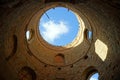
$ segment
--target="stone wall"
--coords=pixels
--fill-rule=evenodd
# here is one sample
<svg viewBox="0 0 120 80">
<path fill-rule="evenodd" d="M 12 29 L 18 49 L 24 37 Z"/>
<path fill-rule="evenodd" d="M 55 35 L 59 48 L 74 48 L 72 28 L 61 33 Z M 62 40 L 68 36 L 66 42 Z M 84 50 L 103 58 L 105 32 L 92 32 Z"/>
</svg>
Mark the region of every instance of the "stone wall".
<svg viewBox="0 0 120 80">
<path fill-rule="evenodd" d="M 120 2 L 117 0 L 113 1 L 113 0 L 109 1 L 105 0 L 79 0 L 81 1 L 76 0 L 72 2 L 73 1 L 65 0 L 58 0 L 60 1 L 50 0 L 30 0 L 26 1 L 22 0 L 21 1 L 17 0 L 10 2 L 7 0 L 0 3 L 4 2 L 4 4 L 0 4 L 0 79 L 3 80 L 18 80 L 27 73 L 28 77 L 29 76 L 27 80 L 35 80 L 30 78 L 33 77 L 33 73 L 37 74 L 36 75 L 36 80 L 87 80 L 87 79 L 91 73 L 98 72 L 99 74 L 99 80 L 118 80 L 120 79 L 119 74 L 120 76 L 120 63 L 119 65 L 120 59 L 120 50 L 119 52 L 120 46 L 120 26 L 119 28 L 120 20 L 120 9 L 119 11 Z M 40 14 L 44 12 L 43 10 L 52 6 L 54 7 L 56 6 L 60 6 L 60 5 L 71 9 L 76 12 L 80 16 L 83 21 L 85 25 L 85 27 L 82 32 L 83 40 L 79 45 L 70 47 L 66 46 L 67 47 L 57 47 L 47 44 L 40 38 L 40 40 L 34 36 L 38 36 L 37 33 L 37 25 Z M 56 64 L 54 60 L 55 56 L 56 55 L 60 53 L 63 54 L 65 58 L 65 63 L 61 65 L 62 64 Z M 26 38 L 26 32 L 28 29 L 32 29 L 32 37 L 31 41 L 27 41 Z M 93 35 L 92 40 L 88 40 L 85 36 L 87 35 L 86 31 L 87 29 L 92 31 Z M 23 67 L 27 67 L 26 66 L 30 68 L 30 70 L 28 69 L 24 71 Z M 36 38 L 38 42 L 36 42 L 32 43 Z M 36 50 L 40 49 L 40 51 Z M 44 45 L 40 44 L 43 43 Z M 20 74 L 23 73 L 23 75 Z"/>
</svg>

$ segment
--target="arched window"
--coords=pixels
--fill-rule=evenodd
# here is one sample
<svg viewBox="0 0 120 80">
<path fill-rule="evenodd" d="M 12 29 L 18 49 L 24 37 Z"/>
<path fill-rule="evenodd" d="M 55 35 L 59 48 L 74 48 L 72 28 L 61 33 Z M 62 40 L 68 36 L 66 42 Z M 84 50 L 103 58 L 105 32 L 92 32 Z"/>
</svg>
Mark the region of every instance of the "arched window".
<svg viewBox="0 0 120 80">
<path fill-rule="evenodd" d="M 58 64 L 65 64 L 65 58 L 63 54 L 57 54 L 55 57 L 55 63 Z"/>
<path fill-rule="evenodd" d="M 90 30 L 86 29 L 85 32 L 85 38 L 90 41 L 92 40 L 93 32 Z"/>
<path fill-rule="evenodd" d="M 89 79 L 87 80 L 99 80 L 98 77 L 99 79 L 99 74 L 100 73 L 97 72 L 93 73 L 89 75 Z"/>
<path fill-rule="evenodd" d="M 36 74 L 33 69 L 32 69 L 29 67 L 26 66 L 24 67 L 20 70 L 18 74 L 19 78 L 19 80 L 36 80 Z"/>
</svg>

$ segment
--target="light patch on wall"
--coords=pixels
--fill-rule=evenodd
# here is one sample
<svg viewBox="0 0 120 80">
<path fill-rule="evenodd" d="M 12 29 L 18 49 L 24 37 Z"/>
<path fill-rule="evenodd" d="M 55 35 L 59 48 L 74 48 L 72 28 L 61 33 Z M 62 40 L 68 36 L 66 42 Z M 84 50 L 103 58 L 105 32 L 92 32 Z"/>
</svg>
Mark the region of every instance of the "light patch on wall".
<svg viewBox="0 0 120 80">
<path fill-rule="evenodd" d="M 107 55 L 108 48 L 106 44 L 101 41 L 102 40 L 97 39 L 95 43 L 95 51 L 98 56 L 104 61 L 106 59 Z"/>
<path fill-rule="evenodd" d="M 29 41 L 31 38 L 31 32 L 32 31 L 28 30 L 26 32 L 26 39 Z"/>
</svg>

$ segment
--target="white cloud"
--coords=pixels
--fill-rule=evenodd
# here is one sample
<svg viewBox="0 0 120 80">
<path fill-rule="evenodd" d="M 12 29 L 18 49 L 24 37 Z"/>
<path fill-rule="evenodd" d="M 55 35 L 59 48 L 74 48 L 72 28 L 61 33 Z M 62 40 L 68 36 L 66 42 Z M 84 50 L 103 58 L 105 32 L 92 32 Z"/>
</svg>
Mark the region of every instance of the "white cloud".
<svg viewBox="0 0 120 80">
<path fill-rule="evenodd" d="M 43 30 L 42 32 L 41 32 L 44 39 L 49 42 L 53 42 L 56 40 L 54 39 L 59 39 L 61 35 L 63 35 L 69 32 L 69 28 L 65 22 L 61 21 L 57 23 L 54 23 L 56 22 L 49 20 L 51 21 L 46 22 L 42 24 Z"/>
<path fill-rule="evenodd" d="M 91 77 L 90 80 L 99 80 L 93 77 Z"/>
</svg>

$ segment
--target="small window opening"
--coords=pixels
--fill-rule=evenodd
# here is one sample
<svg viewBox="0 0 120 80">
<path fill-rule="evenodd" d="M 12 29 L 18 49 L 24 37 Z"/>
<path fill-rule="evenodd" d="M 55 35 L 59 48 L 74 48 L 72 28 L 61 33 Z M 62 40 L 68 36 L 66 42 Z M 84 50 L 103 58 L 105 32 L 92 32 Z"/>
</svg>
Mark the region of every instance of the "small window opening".
<svg viewBox="0 0 120 80">
<path fill-rule="evenodd" d="M 88 29 L 88 39 L 91 40 L 92 38 L 92 31 L 89 31 Z"/>
<path fill-rule="evenodd" d="M 73 68 L 73 65 L 71 65 L 70 68 Z"/>
<path fill-rule="evenodd" d="M 45 67 L 47 67 L 46 63 L 44 66 Z"/>
<path fill-rule="evenodd" d="M 99 77 L 99 73 L 97 71 L 96 73 L 90 74 L 89 79 L 87 80 L 100 80 L 98 79 Z"/>
<path fill-rule="evenodd" d="M 58 69 L 59 70 L 61 70 L 60 66 Z"/>
<path fill-rule="evenodd" d="M 85 38 L 88 40 L 92 40 L 92 36 L 93 34 L 91 30 L 86 29 L 85 32 Z"/>
<path fill-rule="evenodd" d="M 87 59 L 88 57 L 88 55 L 84 56 L 84 59 Z"/>
</svg>

